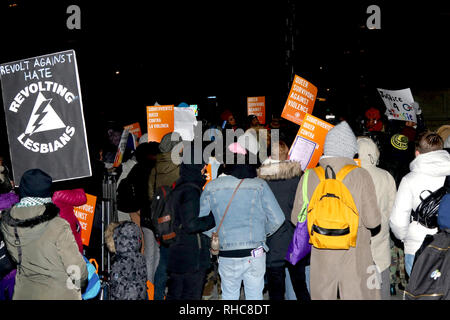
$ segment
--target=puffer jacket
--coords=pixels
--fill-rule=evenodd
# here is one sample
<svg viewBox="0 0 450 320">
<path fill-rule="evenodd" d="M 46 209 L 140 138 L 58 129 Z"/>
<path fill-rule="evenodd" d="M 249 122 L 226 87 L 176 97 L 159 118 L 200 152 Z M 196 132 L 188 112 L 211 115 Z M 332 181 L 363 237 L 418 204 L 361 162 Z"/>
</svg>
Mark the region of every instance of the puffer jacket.
<svg viewBox="0 0 450 320">
<path fill-rule="evenodd" d="M 52 197 L 52 201 L 60 210 L 59 216 L 69 222 L 71 229 L 77 243 L 80 253 L 83 253 L 83 247 L 81 235 L 81 231 L 82 229 L 78 220 L 74 213 L 74 207 L 84 205 L 87 201 L 86 195 L 83 188 L 79 188 L 79 189 L 55 191 Z"/>
<path fill-rule="evenodd" d="M 403 241 L 405 249 L 405 254 L 410 254 L 414 255 L 421 245 L 427 234 L 433 235 L 437 232 L 437 228 L 429 229 L 423 226 L 416 221 L 410 222 L 411 210 L 417 208 L 421 201 L 419 196 L 423 190 L 428 190 L 432 192 L 443 186 L 446 176 L 450 174 L 450 154 L 444 150 L 438 150 L 418 155 L 410 164 L 410 172 L 401 180 L 390 218 L 390 227 L 394 234 L 398 239 Z M 425 192 L 421 195 L 426 197 L 429 193 Z"/>
<path fill-rule="evenodd" d="M 267 238 L 267 245 L 269 248 L 266 258 L 266 267 L 277 267 L 284 266 L 286 262 L 285 257 L 294 233 L 295 227 L 290 220 L 296 192 L 300 178 L 303 173 L 300 162 L 286 161 L 280 161 L 267 159 L 257 171 L 258 177 L 266 181 L 278 202 L 285 216 L 285 220 L 283 224 L 274 234 Z"/>
<path fill-rule="evenodd" d="M 372 178 L 375 188 L 377 198 L 377 202 L 381 215 L 381 229 L 378 234 L 371 238 L 371 249 L 374 262 L 381 272 L 388 268 L 391 263 L 389 219 L 394 202 L 397 190 L 395 181 L 392 175 L 387 171 L 378 167 L 377 166 L 380 154 L 377 146 L 374 141 L 367 137 L 360 137 L 358 140 L 358 152 L 362 167 L 367 170 Z"/>
<path fill-rule="evenodd" d="M 81 300 L 81 289 L 86 285 L 88 274 L 86 264 L 78 248 L 68 222 L 62 218 L 58 216 L 59 210 L 52 202 L 47 204 L 27 207 L 14 207 L 4 212 L 1 221 L 1 227 L 8 250 L 12 257 L 18 264 L 13 300 Z M 15 233 L 17 227 L 17 238 Z M 21 251 L 21 258 L 18 256 Z"/>
<path fill-rule="evenodd" d="M 139 226 L 131 221 L 124 221 L 120 223 L 113 223 L 109 225 L 105 233 L 105 240 L 110 252 L 114 253 L 110 276 L 111 296 L 111 300 L 146 300 L 148 297 L 146 290 L 147 273 L 145 257 L 140 252 L 142 244 L 141 232 Z"/>
</svg>

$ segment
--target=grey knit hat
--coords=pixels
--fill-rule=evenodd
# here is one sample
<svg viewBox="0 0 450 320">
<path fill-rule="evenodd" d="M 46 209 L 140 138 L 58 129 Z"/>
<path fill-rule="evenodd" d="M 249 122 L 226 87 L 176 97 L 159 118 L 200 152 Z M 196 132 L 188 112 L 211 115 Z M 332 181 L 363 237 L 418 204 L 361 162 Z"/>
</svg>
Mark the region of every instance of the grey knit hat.
<svg viewBox="0 0 450 320">
<path fill-rule="evenodd" d="M 358 149 L 357 140 L 352 130 L 346 121 L 343 121 L 331 129 L 329 131 L 326 137 L 324 147 L 324 155 L 326 156 L 343 157 L 352 158 L 358 153 Z"/>
<path fill-rule="evenodd" d="M 182 140 L 181 135 L 177 132 L 170 132 L 172 133 L 167 133 L 162 139 L 159 145 L 159 150 L 163 153 L 171 152 L 174 147 L 180 142 L 182 142 Z"/>
</svg>

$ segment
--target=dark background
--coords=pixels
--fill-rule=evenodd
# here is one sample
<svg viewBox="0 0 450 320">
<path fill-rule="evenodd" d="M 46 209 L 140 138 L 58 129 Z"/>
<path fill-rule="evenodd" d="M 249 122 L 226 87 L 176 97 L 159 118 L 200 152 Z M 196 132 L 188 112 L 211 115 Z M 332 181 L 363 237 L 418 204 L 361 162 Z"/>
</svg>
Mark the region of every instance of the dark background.
<svg viewBox="0 0 450 320">
<path fill-rule="evenodd" d="M 3 63 L 69 49 L 76 50 L 88 138 L 99 135 L 107 123 L 115 122 L 122 126 L 139 120 L 146 132 L 145 106 L 155 104 L 177 104 L 184 102 L 200 105 L 200 117 L 213 117 L 215 121 L 224 108 L 230 108 L 242 117 L 246 115 L 246 96 L 266 96 L 267 120 L 272 115 L 279 116 L 285 103 L 294 74 L 301 76 L 319 87 L 318 97 L 325 98 L 324 102 L 316 101 L 313 114 L 319 116 L 329 109 L 348 118 L 355 117 L 371 106 L 384 108 L 375 88 L 395 89 L 434 90 L 450 87 L 449 73 L 450 69 L 448 38 L 450 27 L 450 6 L 431 2 L 381 1 L 237 1 L 119 1 L 19 1 L 7 0 L 1 2 L 0 13 L 1 46 L 0 62 Z M 367 6 L 377 4 L 381 10 L 381 30 L 366 29 Z M 69 30 L 65 24 L 70 15 L 65 11 L 70 4 L 77 4 L 81 10 L 81 30 Z M 6 137 L 2 128 L 2 145 Z M 207 96 L 217 96 L 215 101 Z M 4 118 L 3 107 L 0 116 Z"/>
</svg>

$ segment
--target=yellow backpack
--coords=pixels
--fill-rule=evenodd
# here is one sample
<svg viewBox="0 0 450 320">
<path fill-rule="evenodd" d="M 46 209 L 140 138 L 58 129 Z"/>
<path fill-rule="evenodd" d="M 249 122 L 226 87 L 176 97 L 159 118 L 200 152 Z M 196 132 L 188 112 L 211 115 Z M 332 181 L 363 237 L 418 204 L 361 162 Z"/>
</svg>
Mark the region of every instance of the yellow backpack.
<svg viewBox="0 0 450 320">
<path fill-rule="evenodd" d="M 328 165 L 325 170 L 320 166 L 313 169 L 321 181 L 316 188 L 308 205 L 307 224 L 310 237 L 310 242 L 315 248 L 324 249 L 348 249 L 356 246 L 356 242 L 359 219 L 359 214 L 351 194 L 342 181 L 349 172 L 358 167 L 355 165 L 346 165 L 336 175 L 333 169 Z M 331 179 L 328 175 L 328 169 L 330 169 L 332 174 Z"/>
</svg>

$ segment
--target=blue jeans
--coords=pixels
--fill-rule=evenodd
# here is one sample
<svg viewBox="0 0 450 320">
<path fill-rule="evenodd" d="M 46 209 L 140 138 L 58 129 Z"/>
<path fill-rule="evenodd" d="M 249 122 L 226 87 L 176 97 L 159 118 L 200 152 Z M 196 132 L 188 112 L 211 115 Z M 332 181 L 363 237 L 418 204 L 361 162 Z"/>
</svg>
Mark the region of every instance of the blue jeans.
<svg viewBox="0 0 450 320">
<path fill-rule="evenodd" d="M 415 255 L 409 254 L 405 254 L 405 269 L 408 275 L 409 276 L 410 276 L 413 266 Z"/>
<path fill-rule="evenodd" d="M 159 249 L 160 251 L 160 257 L 158 266 L 155 272 L 154 279 L 154 300 L 164 300 L 165 298 L 166 284 L 168 276 L 167 271 L 168 259 L 169 249 L 161 245 Z"/>
<path fill-rule="evenodd" d="M 244 288 L 246 300 L 263 300 L 264 278 L 266 267 L 266 255 L 264 252 L 263 255 L 259 257 L 254 257 L 250 256 L 242 258 L 235 258 L 219 257 L 219 265 L 218 270 L 221 278 L 222 300 L 239 300 L 240 296 L 240 290 L 242 281 L 244 281 Z"/>
</svg>

